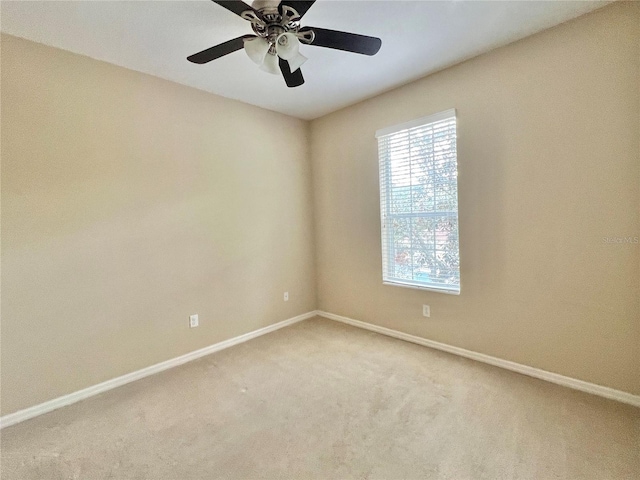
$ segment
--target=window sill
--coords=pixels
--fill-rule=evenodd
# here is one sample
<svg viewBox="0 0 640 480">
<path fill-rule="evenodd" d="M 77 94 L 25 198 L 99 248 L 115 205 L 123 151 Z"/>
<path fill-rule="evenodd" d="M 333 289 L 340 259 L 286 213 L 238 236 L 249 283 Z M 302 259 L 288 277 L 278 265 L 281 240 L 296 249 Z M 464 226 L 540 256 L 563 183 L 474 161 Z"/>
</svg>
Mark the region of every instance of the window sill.
<svg viewBox="0 0 640 480">
<path fill-rule="evenodd" d="M 451 289 L 452 290 L 442 288 L 430 287 L 419 285 L 406 283 L 383 281 L 383 285 L 414 289 L 421 290 L 430 291 L 452 295 L 460 295 L 460 291 Z"/>
</svg>

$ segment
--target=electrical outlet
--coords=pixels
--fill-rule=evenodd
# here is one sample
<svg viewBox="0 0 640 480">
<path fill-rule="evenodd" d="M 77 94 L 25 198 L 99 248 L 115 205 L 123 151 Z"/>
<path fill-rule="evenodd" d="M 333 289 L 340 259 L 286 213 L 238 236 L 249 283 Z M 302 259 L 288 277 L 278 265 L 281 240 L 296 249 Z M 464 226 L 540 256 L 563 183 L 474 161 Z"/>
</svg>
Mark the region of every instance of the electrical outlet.
<svg viewBox="0 0 640 480">
<path fill-rule="evenodd" d="M 198 314 L 193 314 L 195 315 L 190 315 L 189 320 L 189 324 L 190 328 L 194 328 L 199 326 L 199 319 Z"/>
<path fill-rule="evenodd" d="M 289 300 L 289 296 L 288 292 L 284 292 L 284 300 L 285 302 Z"/>
<path fill-rule="evenodd" d="M 430 317 L 430 306 L 428 305 L 423 305 L 423 316 L 426 317 Z"/>
</svg>

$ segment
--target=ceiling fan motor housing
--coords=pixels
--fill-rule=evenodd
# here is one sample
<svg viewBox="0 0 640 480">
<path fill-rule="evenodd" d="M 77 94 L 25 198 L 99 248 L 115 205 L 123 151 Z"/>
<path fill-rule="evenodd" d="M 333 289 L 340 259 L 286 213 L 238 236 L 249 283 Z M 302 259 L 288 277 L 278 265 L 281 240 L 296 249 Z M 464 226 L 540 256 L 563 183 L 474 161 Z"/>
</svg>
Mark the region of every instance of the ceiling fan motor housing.
<svg viewBox="0 0 640 480">
<path fill-rule="evenodd" d="M 300 26 L 300 14 L 292 7 L 288 5 L 282 5 L 278 8 L 279 3 L 271 1 L 256 1 L 253 6 L 261 16 L 259 17 L 252 11 L 243 12 L 241 16 L 245 19 L 251 22 L 252 28 L 256 35 L 263 38 L 273 46 L 283 33 L 291 32 L 297 36 L 299 40 L 305 43 L 311 43 L 313 40 L 313 32 L 298 33 Z M 260 8 L 256 8 L 257 3 Z"/>
<path fill-rule="evenodd" d="M 259 11 L 266 8 L 273 9 L 277 10 L 280 3 L 280 0 L 254 0 L 251 4 L 251 5 L 254 9 Z"/>
</svg>

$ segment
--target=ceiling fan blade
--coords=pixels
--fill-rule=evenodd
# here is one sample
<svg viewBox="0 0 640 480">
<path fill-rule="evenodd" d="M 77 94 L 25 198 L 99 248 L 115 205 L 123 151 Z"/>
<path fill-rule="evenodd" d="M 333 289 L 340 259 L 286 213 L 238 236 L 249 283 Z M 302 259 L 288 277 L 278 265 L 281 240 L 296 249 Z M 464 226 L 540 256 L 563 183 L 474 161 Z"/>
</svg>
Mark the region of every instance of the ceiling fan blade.
<svg viewBox="0 0 640 480">
<path fill-rule="evenodd" d="M 296 87 L 301 85 L 305 82 L 301 71 L 299 68 L 293 72 L 291 72 L 290 67 L 288 61 L 279 58 L 279 66 L 288 87 Z"/>
<path fill-rule="evenodd" d="M 256 36 L 252 35 L 246 35 L 244 36 L 238 37 L 207 49 L 187 57 L 190 62 L 198 64 L 204 64 L 221 57 L 241 49 L 244 48 L 244 38 L 252 38 Z"/>
<path fill-rule="evenodd" d="M 317 0 L 308 0 L 310 1 L 302 0 L 281 0 L 279 8 L 285 5 L 290 7 L 294 9 L 298 13 L 300 18 L 302 18 L 315 2 Z"/>
<path fill-rule="evenodd" d="M 309 44 L 317 46 L 347 51 L 371 56 L 376 54 L 379 50 L 382 44 L 381 39 L 374 37 L 333 30 L 311 27 L 300 28 L 300 33 L 304 33 L 305 31 L 312 30 L 315 35 L 314 40 Z"/>
<path fill-rule="evenodd" d="M 215 3 L 223 7 L 239 16 L 242 16 L 242 13 L 248 11 L 252 12 L 259 18 L 263 18 L 258 11 L 257 11 L 251 6 L 240 0 L 211 0 Z"/>
</svg>

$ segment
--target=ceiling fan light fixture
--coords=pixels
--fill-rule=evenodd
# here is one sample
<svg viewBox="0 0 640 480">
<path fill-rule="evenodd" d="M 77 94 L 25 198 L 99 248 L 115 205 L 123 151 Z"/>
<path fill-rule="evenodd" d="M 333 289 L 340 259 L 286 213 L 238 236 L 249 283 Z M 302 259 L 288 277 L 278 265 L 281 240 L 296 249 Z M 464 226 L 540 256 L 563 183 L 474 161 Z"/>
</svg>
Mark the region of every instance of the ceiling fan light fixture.
<svg viewBox="0 0 640 480">
<path fill-rule="evenodd" d="M 284 60 L 288 61 L 290 69 L 293 72 L 299 69 L 307 59 L 305 56 L 299 53 L 300 42 L 297 36 L 294 33 L 288 32 L 278 36 L 275 44 L 275 48 L 278 56 Z"/>
<path fill-rule="evenodd" d="M 292 33 L 288 32 L 287 33 L 283 33 L 277 37 L 275 44 L 275 48 L 277 53 L 279 57 L 285 60 L 291 60 L 299 54 L 299 50 L 300 42 L 296 35 Z"/>
<path fill-rule="evenodd" d="M 265 61 L 265 57 L 270 47 L 270 43 L 261 38 L 257 37 L 253 38 L 244 39 L 244 49 L 248 56 L 252 61 L 258 65 L 262 65 Z"/>
<path fill-rule="evenodd" d="M 265 54 L 264 60 L 260 66 L 260 69 L 269 73 L 276 75 L 280 74 L 280 71 L 278 63 L 278 56 L 274 54 Z"/>
<path fill-rule="evenodd" d="M 299 53 L 296 56 L 288 60 L 287 60 L 289 64 L 290 68 L 291 71 L 294 72 L 300 68 L 307 60 L 307 57 Z"/>
</svg>

